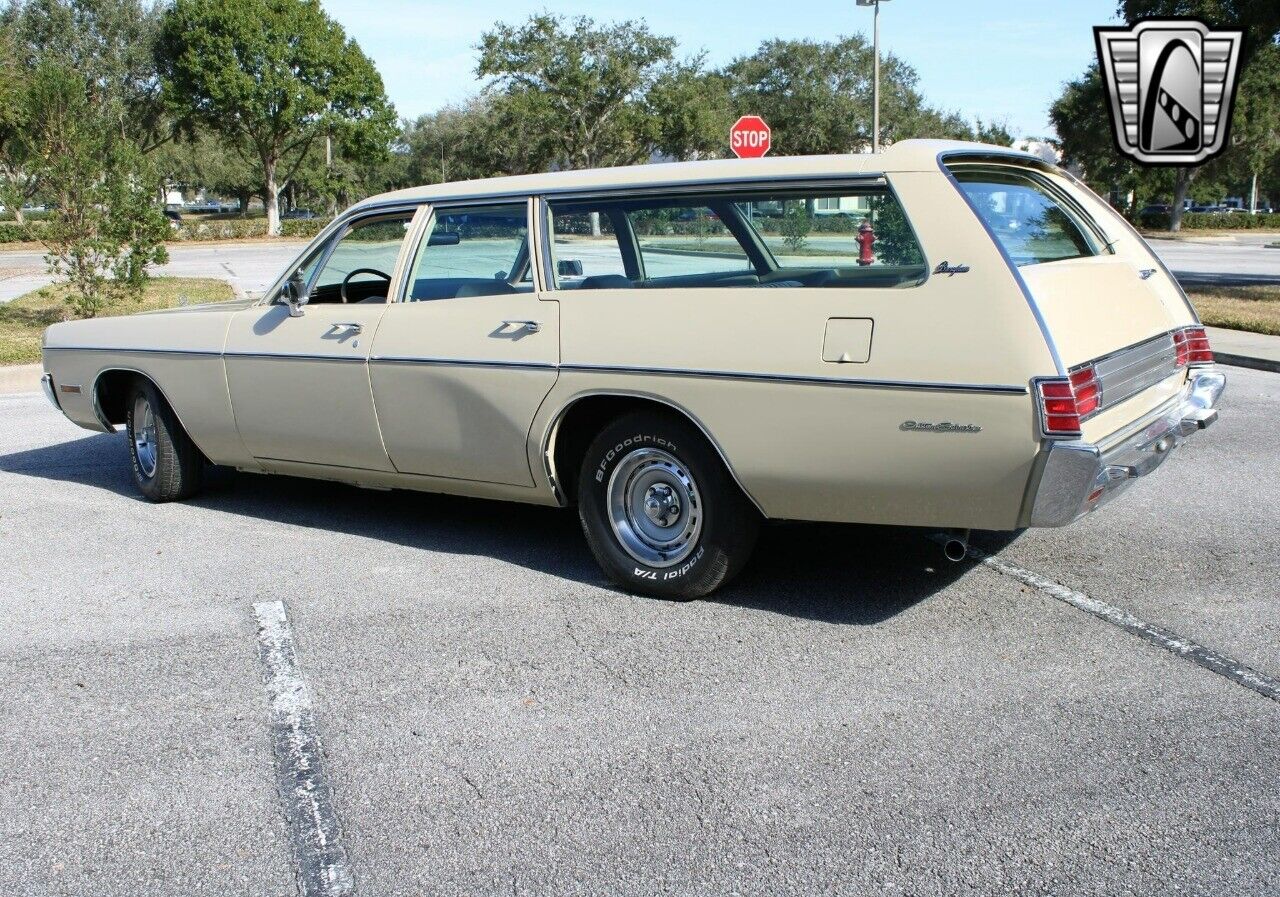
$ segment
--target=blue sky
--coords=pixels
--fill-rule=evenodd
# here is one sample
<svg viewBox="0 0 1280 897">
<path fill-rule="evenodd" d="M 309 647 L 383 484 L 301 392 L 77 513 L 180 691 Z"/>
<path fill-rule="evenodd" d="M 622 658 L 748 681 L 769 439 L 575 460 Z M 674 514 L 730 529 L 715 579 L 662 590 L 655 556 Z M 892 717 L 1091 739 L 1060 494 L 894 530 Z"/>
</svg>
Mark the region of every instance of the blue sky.
<svg viewBox="0 0 1280 897">
<path fill-rule="evenodd" d="M 501 0 L 322 0 L 326 10 L 354 36 L 380 69 L 390 96 L 401 115 L 412 117 L 462 99 L 481 88 L 475 74 L 475 46 L 482 32 L 499 20 L 514 22 L 547 8 L 563 14 L 587 14 L 599 20 L 646 19 L 653 31 L 677 37 L 682 55 L 707 50 L 711 64 L 721 64 L 771 38 L 827 38 L 852 31 L 871 35 L 871 9 L 856 7 L 853 0 L 794 0 L 785 3 L 760 0 L 651 0 L 642 4 L 623 2 L 575 2 L 537 3 Z M 1115 0 L 1020 0 L 884 0 L 881 9 L 881 46 L 903 58 L 918 70 L 921 90 L 932 105 L 987 119 L 1004 119 L 1015 136 L 1039 137 L 1051 133 L 1046 109 L 1065 81 L 1081 73 L 1095 55 L 1091 26 L 1114 22 Z"/>
</svg>

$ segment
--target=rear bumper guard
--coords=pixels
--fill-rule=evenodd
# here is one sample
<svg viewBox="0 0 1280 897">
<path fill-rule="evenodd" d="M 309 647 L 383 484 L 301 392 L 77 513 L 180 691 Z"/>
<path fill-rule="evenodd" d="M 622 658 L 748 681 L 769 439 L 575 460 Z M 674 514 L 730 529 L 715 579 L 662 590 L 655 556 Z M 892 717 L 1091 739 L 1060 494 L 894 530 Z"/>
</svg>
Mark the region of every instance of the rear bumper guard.
<svg viewBox="0 0 1280 897">
<path fill-rule="evenodd" d="M 1189 437 L 1215 423 L 1218 416 L 1216 406 L 1225 387 L 1226 375 L 1213 368 L 1195 368 L 1178 396 L 1119 438 L 1103 446 L 1078 440 L 1053 442 L 1048 445 L 1040 478 L 1032 501 L 1030 527 L 1057 527 L 1066 526 L 1117 496 L 1135 480 L 1154 471 Z"/>
</svg>

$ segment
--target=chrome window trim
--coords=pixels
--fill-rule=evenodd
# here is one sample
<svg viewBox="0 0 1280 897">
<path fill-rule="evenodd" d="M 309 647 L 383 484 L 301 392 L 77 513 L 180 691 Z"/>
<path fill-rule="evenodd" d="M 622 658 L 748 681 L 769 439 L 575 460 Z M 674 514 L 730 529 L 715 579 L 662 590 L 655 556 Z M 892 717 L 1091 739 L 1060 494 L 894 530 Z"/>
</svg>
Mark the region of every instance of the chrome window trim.
<svg viewBox="0 0 1280 897">
<path fill-rule="evenodd" d="M 938 167 L 970 209 L 1007 266 L 1029 307 L 1045 341 L 1057 374 L 1064 377 L 1067 373 L 1057 346 L 1040 309 L 1018 268 L 999 239 L 978 210 L 976 206 L 946 165 L 946 160 L 950 158 L 964 158 L 981 159 L 986 156 L 1003 157 L 1047 165 L 1035 157 L 1020 153 L 992 151 L 976 154 L 970 151 L 952 150 L 939 153 L 936 158 Z"/>
<path fill-rule="evenodd" d="M 601 200 L 713 194 L 729 194 L 740 192 L 806 190 L 820 189 L 862 191 L 881 189 L 893 199 L 907 224 L 910 235 L 921 255 L 924 272 L 919 280 L 894 287 L 874 287 L 852 286 L 835 288 L 852 290 L 881 289 L 907 290 L 924 286 L 932 276 L 933 265 L 909 213 L 893 186 L 883 173 L 870 174 L 794 176 L 783 178 L 719 179 L 684 185 L 679 188 L 647 187 L 635 189 L 620 188 L 596 191 L 588 195 L 570 194 L 540 194 L 539 199 L 549 211 L 551 202 L 562 199 L 597 199 Z M 748 224 L 753 240 L 757 241 L 769 274 L 787 270 L 780 266 L 760 234 L 752 225 Z M 742 290 L 750 287 L 709 285 L 695 288 L 701 290 L 705 289 Z M 561 290 L 557 278 L 548 277 L 548 290 Z M 749 262 L 752 255 L 739 243 Z M 546 254 L 550 259 L 550 243 L 546 242 Z M 642 251 L 639 260 L 643 272 L 644 262 Z M 549 218 L 546 229 L 549 235 L 552 229 Z M 752 263 L 750 273 L 760 274 Z M 689 287 L 674 286 L 665 289 L 684 289 Z M 796 289 L 814 289 L 814 287 L 796 287 Z"/>
</svg>

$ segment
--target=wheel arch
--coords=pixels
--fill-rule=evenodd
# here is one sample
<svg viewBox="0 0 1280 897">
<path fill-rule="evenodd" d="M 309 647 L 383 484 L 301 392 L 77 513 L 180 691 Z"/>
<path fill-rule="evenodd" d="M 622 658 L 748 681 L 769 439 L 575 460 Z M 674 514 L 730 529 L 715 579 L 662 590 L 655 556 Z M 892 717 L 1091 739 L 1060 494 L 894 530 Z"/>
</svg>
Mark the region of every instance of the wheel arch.
<svg viewBox="0 0 1280 897">
<path fill-rule="evenodd" d="M 199 445 L 183 421 L 179 411 L 155 377 L 143 370 L 128 366 L 115 365 L 101 369 L 95 376 L 90 391 L 92 406 L 97 419 L 107 432 L 115 432 L 117 425 L 124 425 L 127 421 L 128 411 L 127 407 L 129 386 L 136 380 L 145 380 L 158 392 L 168 406 L 185 434 L 207 460 L 209 455 Z"/>
<path fill-rule="evenodd" d="M 740 478 L 723 448 L 700 419 L 685 407 L 669 399 L 638 391 L 618 390 L 589 390 L 574 395 L 559 408 L 548 427 L 542 443 L 542 454 L 546 477 L 557 500 L 562 506 L 576 502 L 576 473 L 591 441 L 606 423 L 628 412 L 649 408 L 678 415 L 694 426 L 716 453 L 740 491 L 763 517 L 768 516 Z"/>
</svg>

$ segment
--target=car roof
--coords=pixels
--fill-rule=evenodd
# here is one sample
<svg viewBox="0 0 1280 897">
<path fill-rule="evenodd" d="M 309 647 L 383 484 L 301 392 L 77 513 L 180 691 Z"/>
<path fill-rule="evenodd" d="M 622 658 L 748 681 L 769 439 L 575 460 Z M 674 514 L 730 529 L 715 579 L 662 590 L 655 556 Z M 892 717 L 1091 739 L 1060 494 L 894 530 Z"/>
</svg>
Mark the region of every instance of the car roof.
<svg viewBox="0 0 1280 897">
<path fill-rule="evenodd" d="M 648 164 L 620 167 L 559 171 L 418 186 L 369 197 L 352 209 L 412 201 L 431 201 L 549 193 L 588 192 L 660 186 L 694 185 L 699 183 L 738 180 L 781 180 L 821 177 L 871 176 L 887 173 L 911 171 L 937 171 L 939 156 L 957 154 L 1008 156 L 1043 165 L 1038 157 L 1001 146 L 959 141 L 931 140 L 906 140 L 875 153 L 804 156 L 776 156 L 757 159 L 724 159 Z"/>
</svg>

